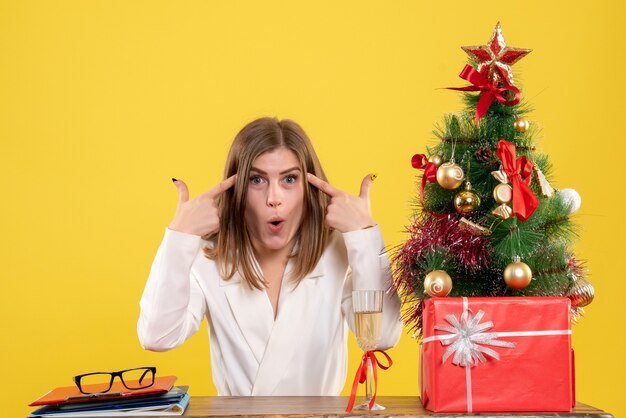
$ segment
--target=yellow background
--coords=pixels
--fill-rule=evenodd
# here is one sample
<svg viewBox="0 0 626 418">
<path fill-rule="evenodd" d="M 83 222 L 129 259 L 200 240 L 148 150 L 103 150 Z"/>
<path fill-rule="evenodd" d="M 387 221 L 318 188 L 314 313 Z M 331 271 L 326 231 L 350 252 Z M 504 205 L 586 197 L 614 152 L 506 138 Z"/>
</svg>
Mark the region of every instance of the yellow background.
<svg viewBox="0 0 626 418">
<path fill-rule="evenodd" d="M 535 108 L 529 119 L 542 128 L 540 149 L 552 156 L 555 188 L 577 188 L 584 201 L 576 219 L 582 229 L 576 255 L 586 260 L 598 296 L 574 331 L 578 399 L 623 417 L 625 413 L 624 306 L 624 120 L 625 12 L 621 1 L 592 2 L 540 1 L 512 2 L 340 1 L 73 1 L 1 1 L 0 6 L 0 189 L 3 193 L 0 221 L 1 415 L 26 416 L 28 403 L 54 386 L 71 385 L 73 374 L 156 364 L 161 375 L 176 374 L 194 395 L 213 395 L 206 326 L 179 349 L 166 353 L 147 353 L 140 348 L 135 331 L 139 299 L 155 252 L 176 205 L 177 193 L 169 178 L 184 178 L 194 196 L 220 180 L 227 147 L 238 130 L 251 119 L 264 115 L 294 118 L 309 132 L 333 185 L 356 194 L 362 176 L 371 171 L 380 173 L 372 192 L 373 211 L 389 245 L 402 243 L 410 212 L 409 202 L 416 192 L 410 157 L 435 141 L 431 131 L 445 113 L 461 110 L 458 93 L 437 88 L 466 85 L 457 76 L 467 59 L 460 46 L 485 44 L 498 20 L 509 46 L 535 49 L 513 68 L 527 101 Z M 417 395 L 417 344 L 407 334 L 390 353 L 396 363 L 380 377 L 380 395 Z M 351 339 L 349 383 L 359 359 L 357 347 Z"/>
</svg>

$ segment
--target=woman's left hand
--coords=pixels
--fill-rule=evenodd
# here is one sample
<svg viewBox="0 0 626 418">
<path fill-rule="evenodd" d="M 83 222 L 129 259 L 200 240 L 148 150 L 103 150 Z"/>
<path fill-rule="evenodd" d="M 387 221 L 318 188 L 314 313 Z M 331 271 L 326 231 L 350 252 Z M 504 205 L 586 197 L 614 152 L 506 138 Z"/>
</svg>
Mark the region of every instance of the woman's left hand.
<svg viewBox="0 0 626 418">
<path fill-rule="evenodd" d="M 326 225 L 343 233 L 374 226 L 375 222 L 371 215 L 369 192 L 373 181 L 372 175 L 368 174 L 362 181 L 360 189 L 360 194 L 356 196 L 351 195 L 335 188 L 325 181 L 308 172 L 307 177 L 308 182 L 330 197 L 331 198 L 325 219 Z"/>
</svg>

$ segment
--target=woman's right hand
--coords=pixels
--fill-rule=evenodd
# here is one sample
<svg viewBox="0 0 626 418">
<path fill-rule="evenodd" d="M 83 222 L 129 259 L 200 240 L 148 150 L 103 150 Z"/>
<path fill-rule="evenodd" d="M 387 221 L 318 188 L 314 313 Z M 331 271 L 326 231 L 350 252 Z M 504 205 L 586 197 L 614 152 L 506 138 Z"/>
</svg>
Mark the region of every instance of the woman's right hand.
<svg viewBox="0 0 626 418">
<path fill-rule="evenodd" d="M 181 180 L 173 179 L 179 193 L 179 200 L 174 218 L 170 224 L 169 229 L 180 232 L 201 236 L 209 235 L 215 232 L 219 229 L 219 214 L 216 200 L 219 195 L 230 188 L 235 184 L 236 174 L 235 174 L 207 191 L 190 200 L 187 185 Z"/>
</svg>

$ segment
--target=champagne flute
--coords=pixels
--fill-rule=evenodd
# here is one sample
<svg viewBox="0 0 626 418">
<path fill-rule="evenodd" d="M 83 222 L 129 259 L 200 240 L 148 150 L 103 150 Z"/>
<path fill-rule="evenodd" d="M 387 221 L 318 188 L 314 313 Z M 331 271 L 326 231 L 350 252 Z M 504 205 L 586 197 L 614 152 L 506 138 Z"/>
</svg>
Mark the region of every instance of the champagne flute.
<svg viewBox="0 0 626 418">
<path fill-rule="evenodd" d="M 377 347 L 381 337 L 382 325 L 382 311 L 384 291 L 380 290 L 358 290 L 352 292 L 353 305 L 355 316 L 356 337 L 359 347 L 365 352 L 375 350 Z M 369 406 L 372 396 L 373 372 L 371 359 L 368 356 L 368 374 L 366 384 L 366 398 L 364 402 L 353 408 L 359 410 L 370 410 Z M 385 410 L 384 406 L 374 403 L 371 410 Z"/>
</svg>

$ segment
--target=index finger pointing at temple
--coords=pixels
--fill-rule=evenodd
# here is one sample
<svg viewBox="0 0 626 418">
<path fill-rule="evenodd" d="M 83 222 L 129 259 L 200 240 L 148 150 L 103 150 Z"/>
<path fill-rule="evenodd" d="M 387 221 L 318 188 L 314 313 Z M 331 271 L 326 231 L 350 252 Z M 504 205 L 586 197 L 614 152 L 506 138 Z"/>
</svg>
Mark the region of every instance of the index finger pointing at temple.
<svg viewBox="0 0 626 418">
<path fill-rule="evenodd" d="M 235 184 L 237 174 L 235 174 L 230 177 L 224 180 L 206 192 L 206 195 L 213 198 L 219 195 L 229 189 Z"/>
<path fill-rule="evenodd" d="M 310 173 L 308 173 L 307 176 L 308 181 L 314 186 L 320 190 L 324 193 L 331 197 L 335 197 L 343 193 L 340 190 L 336 189 L 327 182 L 321 179 Z"/>
</svg>

